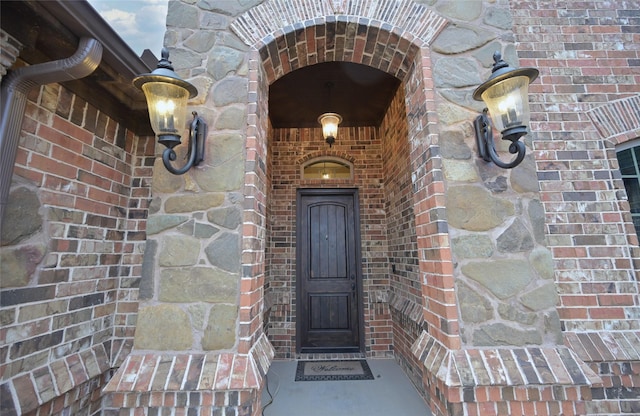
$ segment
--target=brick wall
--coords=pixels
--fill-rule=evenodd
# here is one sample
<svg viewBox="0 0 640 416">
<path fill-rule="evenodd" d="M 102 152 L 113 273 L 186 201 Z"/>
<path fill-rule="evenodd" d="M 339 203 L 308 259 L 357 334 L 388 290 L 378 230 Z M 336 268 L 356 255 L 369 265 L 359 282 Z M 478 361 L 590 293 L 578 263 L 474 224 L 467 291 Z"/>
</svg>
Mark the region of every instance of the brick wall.
<svg viewBox="0 0 640 416">
<path fill-rule="evenodd" d="M 388 302 L 393 320 L 393 348 L 396 357 L 417 388 L 422 389 L 422 373 L 420 364 L 411 352 L 411 347 L 422 331 L 423 318 L 422 307 L 422 286 L 418 261 L 418 253 L 409 149 L 407 141 L 408 135 L 408 127 L 403 87 L 401 87 L 390 104 L 385 117 L 380 127 L 380 133 L 383 143 L 385 210 L 387 221 L 387 240 L 389 248 L 389 287 Z"/>
<path fill-rule="evenodd" d="M 243 269 L 241 287 L 242 302 L 239 315 L 240 327 L 247 349 L 256 344 L 256 338 L 264 335 L 264 328 L 267 324 L 265 317 L 265 294 L 267 290 L 266 275 L 269 265 L 265 258 L 265 253 L 268 236 L 268 214 L 267 195 L 271 185 L 267 172 L 271 169 L 267 165 L 273 162 L 267 155 L 266 146 L 256 146 L 256 143 L 265 143 L 269 129 L 268 110 L 268 85 L 263 81 L 264 75 L 259 69 L 259 55 L 254 50 L 249 57 L 249 97 L 255 97 L 255 102 L 248 103 L 247 107 L 246 165 L 244 183 L 244 208 L 243 219 L 242 244 L 243 248 L 242 259 Z"/>
<path fill-rule="evenodd" d="M 593 388 L 593 401 L 586 404 L 588 414 L 627 414 L 640 412 L 640 388 L 637 350 L 639 325 L 638 276 L 640 254 L 615 156 L 614 146 L 640 137 L 637 121 L 640 113 L 637 99 L 640 92 L 640 2 L 560 1 L 518 1 L 511 4 L 520 65 L 538 67 L 541 72 L 540 81 L 532 86 L 531 98 L 533 142 L 542 197 L 546 212 L 547 241 L 553 252 L 560 303 L 558 307 L 567 343 L 602 377 L 604 386 Z"/>
<path fill-rule="evenodd" d="M 2 307 L 2 339 L 0 372 L 3 378 L 2 408 L 25 413 L 38 409 L 39 415 L 58 414 L 64 411 L 76 414 L 91 414 L 99 410 L 99 392 L 109 369 L 119 364 L 130 349 L 137 313 L 137 289 L 145 240 L 145 222 L 150 193 L 146 179 L 150 176 L 154 153 L 154 138 L 139 138 L 109 116 L 58 84 L 52 84 L 31 90 L 26 109 L 14 173 L 14 178 L 3 235 L 3 260 L 15 256 L 26 260 L 21 263 L 3 262 Z M 24 271 L 24 279 L 8 281 L 3 277 Z M 30 228 L 23 221 L 32 221 L 38 225 Z M 23 205 L 26 194 L 32 203 Z M 5 239 L 11 233 L 11 242 Z"/>
<path fill-rule="evenodd" d="M 127 358 L 120 369 L 110 380 L 104 391 L 103 414 L 112 415 L 151 415 L 162 414 L 246 416 L 256 416 L 261 414 L 260 399 L 261 385 L 273 356 L 273 351 L 264 334 L 254 345 L 249 354 L 242 356 L 232 353 L 168 353 L 160 352 L 134 353 Z"/>
<path fill-rule="evenodd" d="M 637 318 L 637 305 L 634 300 L 637 288 L 633 282 L 637 267 L 632 264 L 632 252 L 637 243 L 622 195 L 623 187 L 617 171 L 618 165 L 611 148 L 614 143 L 608 143 L 600 136 L 587 111 L 613 101 L 640 93 L 637 44 L 640 25 L 639 1 L 615 6 L 611 3 L 594 1 L 575 4 L 563 2 L 563 9 L 544 1 L 535 11 L 532 2 L 521 2 L 513 7 L 514 25 L 522 66 L 535 66 L 541 70 L 540 82 L 532 85 L 532 128 L 541 189 L 547 217 L 548 240 L 554 255 L 561 301 L 559 311 L 566 330 L 638 329 L 638 322 L 624 321 Z M 539 27 L 539 33 L 528 33 L 525 27 Z"/>
</svg>

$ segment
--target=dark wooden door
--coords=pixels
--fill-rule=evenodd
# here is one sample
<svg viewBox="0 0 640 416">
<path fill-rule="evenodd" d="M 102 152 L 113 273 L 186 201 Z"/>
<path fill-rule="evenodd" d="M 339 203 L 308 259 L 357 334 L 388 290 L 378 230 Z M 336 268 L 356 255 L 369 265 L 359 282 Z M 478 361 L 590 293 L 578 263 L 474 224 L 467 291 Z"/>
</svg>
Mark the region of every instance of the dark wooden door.
<svg viewBox="0 0 640 416">
<path fill-rule="evenodd" d="M 362 312 L 361 299 L 360 239 L 357 189 L 304 189 L 298 191 L 297 212 L 297 350 L 302 353 L 335 351 L 350 352 L 360 352 L 362 344 L 361 316 Z"/>
</svg>

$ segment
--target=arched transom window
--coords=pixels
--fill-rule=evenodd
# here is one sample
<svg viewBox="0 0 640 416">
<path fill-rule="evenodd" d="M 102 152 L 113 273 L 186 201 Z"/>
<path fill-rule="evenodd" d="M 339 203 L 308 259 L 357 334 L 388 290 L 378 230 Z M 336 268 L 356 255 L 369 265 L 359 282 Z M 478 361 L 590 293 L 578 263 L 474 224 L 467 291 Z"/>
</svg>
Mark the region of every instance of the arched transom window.
<svg viewBox="0 0 640 416">
<path fill-rule="evenodd" d="M 324 156 L 312 159 L 301 165 L 301 174 L 303 179 L 320 179 L 324 180 L 341 179 L 353 179 L 353 164 L 345 160 L 335 157 Z"/>
</svg>

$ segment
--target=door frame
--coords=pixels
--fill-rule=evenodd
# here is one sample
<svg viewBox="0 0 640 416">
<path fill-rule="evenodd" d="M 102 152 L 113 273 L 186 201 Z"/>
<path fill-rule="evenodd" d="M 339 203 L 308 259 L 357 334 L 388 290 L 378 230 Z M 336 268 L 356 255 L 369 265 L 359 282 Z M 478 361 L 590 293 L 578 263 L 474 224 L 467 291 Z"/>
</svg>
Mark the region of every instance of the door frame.
<svg viewBox="0 0 640 416">
<path fill-rule="evenodd" d="M 357 304 L 358 322 L 358 352 L 365 353 L 364 318 L 364 304 L 363 287 L 362 258 L 361 253 L 362 249 L 361 238 L 359 192 L 357 188 L 298 188 L 296 194 L 296 218 L 295 222 L 296 226 L 296 274 L 294 277 L 294 283 L 296 287 L 296 312 L 295 316 L 296 324 L 296 345 L 295 352 L 301 354 L 301 339 L 303 326 L 300 314 L 303 297 L 303 290 L 298 277 L 302 275 L 300 256 L 301 256 L 298 242 L 301 238 L 301 228 L 299 225 L 299 221 L 303 214 L 302 209 L 302 198 L 308 196 L 329 196 L 333 195 L 344 196 L 352 196 L 354 203 L 354 225 L 355 263 Z M 328 347 L 327 352 L 332 352 Z"/>
</svg>

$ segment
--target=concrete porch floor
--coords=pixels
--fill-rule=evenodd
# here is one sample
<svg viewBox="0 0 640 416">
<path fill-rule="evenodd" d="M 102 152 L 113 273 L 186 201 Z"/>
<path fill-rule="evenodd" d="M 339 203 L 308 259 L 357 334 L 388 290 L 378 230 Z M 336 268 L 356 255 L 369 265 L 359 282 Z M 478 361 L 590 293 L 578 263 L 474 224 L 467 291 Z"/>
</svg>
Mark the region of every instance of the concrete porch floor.
<svg viewBox="0 0 640 416">
<path fill-rule="evenodd" d="M 366 359 L 375 378 L 374 380 L 352 381 L 294 381 L 297 361 L 274 361 L 267 374 L 269 390 L 273 396 L 273 402 L 268 405 L 271 399 L 265 387 L 262 398 L 263 416 L 381 416 L 396 415 L 419 416 L 433 416 L 427 405 L 397 363 L 391 359 Z"/>
</svg>

